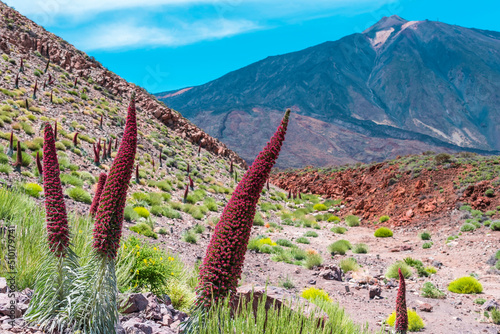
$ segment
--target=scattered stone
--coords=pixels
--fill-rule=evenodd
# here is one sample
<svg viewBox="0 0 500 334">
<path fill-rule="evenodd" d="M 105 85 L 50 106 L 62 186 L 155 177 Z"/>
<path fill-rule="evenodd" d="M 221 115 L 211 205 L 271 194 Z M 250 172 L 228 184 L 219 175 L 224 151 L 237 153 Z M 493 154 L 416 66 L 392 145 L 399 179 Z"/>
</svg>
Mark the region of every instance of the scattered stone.
<svg viewBox="0 0 500 334">
<path fill-rule="evenodd" d="M 494 299 L 490 299 L 492 300 L 489 300 L 483 304 L 482 309 L 486 311 L 491 311 L 493 308 L 500 309 L 500 304 Z"/>
<path fill-rule="evenodd" d="M 377 286 L 378 287 L 370 287 L 369 290 L 369 297 L 370 299 L 374 299 L 377 295 L 377 297 L 381 297 L 381 292 L 382 292 L 381 288 Z"/>
<path fill-rule="evenodd" d="M 432 312 L 433 308 L 433 306 L 428 303 L 423 303 L 418 306 L 418 309 L 423 312 Z"/>
</svg>

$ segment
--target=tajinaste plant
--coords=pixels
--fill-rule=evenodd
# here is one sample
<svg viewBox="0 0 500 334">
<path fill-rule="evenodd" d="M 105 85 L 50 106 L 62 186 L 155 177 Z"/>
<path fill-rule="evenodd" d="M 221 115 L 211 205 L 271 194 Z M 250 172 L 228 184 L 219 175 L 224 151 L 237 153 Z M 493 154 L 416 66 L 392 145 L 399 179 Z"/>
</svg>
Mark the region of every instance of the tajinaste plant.
<svg viewBox="0 0 500 334">
<path fill-rule="evenodd" d="M 93 252 L 92 257 L 86 266 L 82 267 L 74 281 L 74 288 L 69 297 L 72 303 L 67 308 L 64 313 L 69 329 L 85 333 L 106 334 L 115 332 L 115 326 L 118 321 L 117 299 L 118 293 L 115 269 L 115 261 L 120 243 L 127 192 L 133 170 L 137 144 L 137 125 L 135 103 L 133 94 L 130 103 L 123 138 L 116 157 L 109 171 L 100 199 L 96 215 L 93 234 Z"/>
<path fill-rule="evenodd" d="M 78 134 L 80 133 L 76 132 L 73 137 L 73 143 L 74 147 L 77 147 L 78 145 Z"/>
<path fill-rule="evenodd" d="M 97 212 L 97 211 L 99 204 L 101 195 L 107 178 L 107 174 L 105 173 L 101 173 L 97 184 L 96 192 L 93 199 L 90 209 L 90 213 L 93 217 Z"/>
<path fill-rule="evenodd" d="M 45 204 L 47 227 L 48 248 L 37 277 L 35 291 L 24 318 L 31 322 L 35 322 L 48 332 L 52 332 L 61 329 L 60 312 L 66 307 L 67 299 L 78 261 L 75 255 L 69 247 L 70 234 L 66 210 L 60 177 L 60 170 L 55 145 L 54 133 L 49 123 L 44 124 L 43 167 Z"/>
<path fill-rule="evenodd" d="M 224 298 L 231 292 L 236 290 L 238 281 L 241 276 L 242 269 L 258 201 L 263 188 L 272 168 L 277 160 L 284 139 L 291 110 L 287 110 L 281 123 L 274 135 L 257 157 L 252 165 L 244 175 L 232 195 L 220 218 L 209 244 L 203 264 L 200 271 L 196 305 L 203 308 L 209 307 L 212 303 Z"/>
<path fill-rule="evenodd" d="M 17 168 L 16 169 L 20 171 L 22 164 L 22 154 L 21 143 L 19 139 L 18 139 L 17 143 L 16 156 L 16 162 L 12 165 Z"/>
<path fill-rule="evenodd" d="M 36 159 L 36 163 L 38 172 L 40 176 L 41 179 L 43 176 L 43 169 L 42 164 L 40 160 L 39 150 L 38 152 L 37 150 Z"/>
<path fill-rule="evenodd" d="M 408 319 L 406 303 L 406 296 L 405 279 L 400 268 L 399 271 L 399 285 L 397 297 L 396 302 L 396 318 L 395 327 L 396 333 L 401 334 L 406 334 L 408 329 Z"/>
<path fill-rule="evenodd" d="M 11 131 L 10 136 L 9 142 L 9 146 L 7 154 L 11 157 L 12 157 L 13 153 L 14 144 L 13 146 L 14 139 L 13 141 L 14 137 L 13 131 Z"/>
</svg>

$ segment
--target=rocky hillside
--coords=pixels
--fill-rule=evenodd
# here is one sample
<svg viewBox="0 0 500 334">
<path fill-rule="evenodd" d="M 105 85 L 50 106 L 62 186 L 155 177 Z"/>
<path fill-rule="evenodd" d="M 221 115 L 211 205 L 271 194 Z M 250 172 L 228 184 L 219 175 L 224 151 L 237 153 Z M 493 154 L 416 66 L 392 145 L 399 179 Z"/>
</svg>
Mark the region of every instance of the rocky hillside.
<svg viewBox="0 0 500 334">
<path fill-rule="evenodd" d="M 500 89 L 500 33 L 460 27 L 432 21 L 410 21 L 394 16 L 385 18 L 364 32 L 347 36 L 337 41 L 324 43 L 301 51 L 267 58 L 201 86 L 157 94 L 166 104 L 181 111 L 188 118 L 241 154 L 247 161 L 251 161 L 272 130 L 274 122 L 284 108 L 291 107 L 296 116 L 292 123 L 291 139 L 280 160 L 281 167 L 298 167 L 379 161 L 411 153 L 420 153 L 426 150 L 443 151 L 478 150 L 499 151 Z"/>
<path fill-rule="evenodd" d="M 148 119 L 151 124 L 158 124 L 154 118 L 163 123 L 170 132 L 191 143 L 226 159 L 230 159 L 239 164 L 246 165 L 239 157 L 222 143 L 206 134 L 176 111 L 166 107 L 141 88 L 127 82 L 115 74 L 109 71 L 93 58 L 75 48 L 66 41 L 48 32 L 1 2 L 0 11 L 2 18 L 0 30 L 0 49 L 3 54 L 2 67 L 3 79 L 1 100 L 28 100 L 29 106 L 40 110 L 39 115 L 49 112 L 62 110 L 99 118 L 102 113 L 105 123 L 116 121 L 125 114 L 127 98 L 132 91 L 136 91 L 138 109 L 142 112 L 143 124 Z M 26 71 L 19 73 L 18 88 L 16 88 L 16 79 L 22 62 Z M 48 104 L 51 91 L 55 97 L 56 103 Z M 33 99 L 34 85 L 37 84 L 37 98 Z M 4 131 L 9 129 L 8 122 L 2 121 Z M 89 135 L 93 136 L 92 129 L 88 129 Z M 107 106 L 111 104 L 108 108 L 103 109 L 103 103 Z M 10 104 L 16 109 L 16 104 Z M 84 110 L 89 110 L 90 116 Z"/>
<path fill-rule="evenodd" d="M 408 156 L 381 163 L 346 167 L 319 169 L 310 168 L 274 173 L 271 178 L 274 184 L 295 194 L 299 192 L 320 194 L 330 198 L 342 199 L 344 205 L 340 213 L 360 215 L 365 225 L 378 224 L 380 216 L 387 215 L 391 217 L 389 225 L 424 226 L 441 223 L 443 217 L 447 217 L 455 210 L 467 204 L 474 210 L 489 211 L 495 215 L 500 202 L 500 157 L 496 156 L 485 157 L 469 153 L 462 153 L 455 156 L 445 154 Z"/>
</svg>

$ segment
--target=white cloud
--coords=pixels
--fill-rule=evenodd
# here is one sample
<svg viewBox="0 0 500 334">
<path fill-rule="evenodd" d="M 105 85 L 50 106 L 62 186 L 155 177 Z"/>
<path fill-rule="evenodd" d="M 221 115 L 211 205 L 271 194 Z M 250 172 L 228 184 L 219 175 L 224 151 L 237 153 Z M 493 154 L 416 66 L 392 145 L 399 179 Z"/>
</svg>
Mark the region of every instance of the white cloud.
<svg viewBox="0 0 500 334">
<path fill-rule="evenodd" d="M 86 36 L 74 45 L 87 51 L 98 50 L 117 49 L 122 48 L 148 46 L 178 46 L 192 44 L 200 41 L 218 39 L 243 33 L 263 28 L 250 21 L 242 20 L 236 21 L 221 19 L 215 20 L 205 20 L 196 22 L 192 24 L 178 24 L 173 28 L 163 28 L 143 26 L 138 25 L 132 22 L 122 23 L 113 23 L 102 25 L 80 35 L 80 36 Z"/>
<path fill-rule="evenodd" d="M 9 4 L 13 6 L 22 13 L 27 16 L 34 15 L 51 15 L 52 17 L 71 16 L 78 17 L 111 11 L 137 8 L 142 9 L 161 6 L 170 7 L 187 7 L 199 5 L 211 5 L 220 11 L 236 11 L 240 8 L 251 8 L 261 15 L 268 17 L 280 17 L 284 15 L 297 14 L 305 11 L 309 12 L 311 11 L 350 7 L 367 6 L 372 7 L 395 2 L 399 0 L 283 0 L 150 0 L 146 1 L 142 0 L 4 0 Z"/>
</svg>

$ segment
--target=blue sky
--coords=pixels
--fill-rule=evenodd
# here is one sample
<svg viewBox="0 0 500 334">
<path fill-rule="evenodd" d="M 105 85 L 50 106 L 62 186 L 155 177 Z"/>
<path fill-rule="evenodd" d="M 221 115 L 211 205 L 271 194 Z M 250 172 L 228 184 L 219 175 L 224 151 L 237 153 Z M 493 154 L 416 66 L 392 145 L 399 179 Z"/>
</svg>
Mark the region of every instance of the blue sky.
<svg viewBox="0 0 500 334">
<path fill-rule="evenodd" d="M 468 27 L 500 31 L 500 0 L 477 0 L 473 2 L 460 0 L 227 0 L 3 0 L 37 23 L 94 57 L 110 70 L 154 93 L 202 84 L 249 64 L 269 56 L 295 51 L 327 41 L 336 40 L 344 36 L 364 30 L 385 16 L 398 15 L 408 20 L 436 20 Z"/>
</svg>

